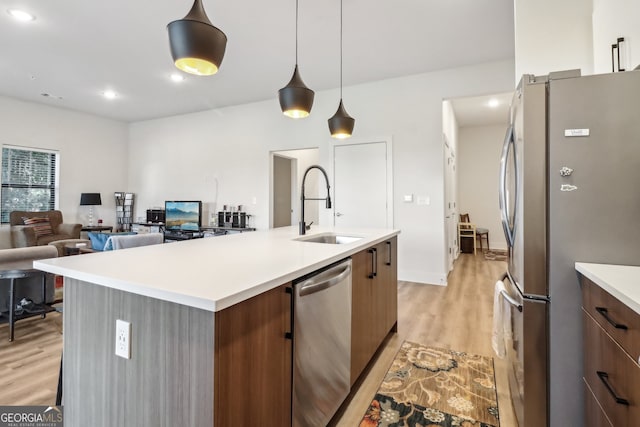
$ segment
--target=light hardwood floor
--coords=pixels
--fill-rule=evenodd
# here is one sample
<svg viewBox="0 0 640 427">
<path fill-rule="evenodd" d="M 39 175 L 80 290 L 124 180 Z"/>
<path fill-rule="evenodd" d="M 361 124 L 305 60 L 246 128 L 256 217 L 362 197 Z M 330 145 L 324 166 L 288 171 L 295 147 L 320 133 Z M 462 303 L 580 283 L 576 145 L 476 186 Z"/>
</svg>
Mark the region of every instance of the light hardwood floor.
<svg viewBox="0 0 640 427">
<path fill-rule="evenodd" d="M 463 254 L 456 260 L 453 271 L 449 274 L 447 287 L 399 282 L 398 307 L 398 333 L 390 336 L 379 351 L 378 356 L 357 389 L 352 392 L 350 402 L 334 420 L 336 427 L 357 427 L 392 361 L 404 340 L 481 355 L 494 357 L 501 427 L 510 427 L 517 426 L 509 392 L 506 361 L 499 359 L 494 355 L 491 344 L 493 301 L 493 292 L 496 280 L 506 271 L 506 262 L 486 261 L 481 253 L 475 254 Z"/>
<path fill-rule="evenodd" d="M 455 263 L 454 269 L 449 276 L 447 287 L 400 282 L 398 300 L 398 332 L 388 337 L 363 380 L 356 384 L 356 388 L 334 424 L 339 427 L 357 427 L 401 344 L 405 340 L 493 357 L 490 341 L 492 323 L 493 289 L 495 282 L 506 269 L 506 262 L 486 261 L 480 253 L 478 255 L 462 254 Z M 54 404 L 62 343 L 62 316 L 53 312 L 44 320 L 37 318 L 17 322 L 14 342 L 7 342 L 8 328 L 6 324 L 0 325 L 0 405 L 47 405 Z M 494 357 L 497 383 L 501 427 L 511 427 L 516 425 L 509 395 L 506 371 L 506 362 Z"/>
</svg>

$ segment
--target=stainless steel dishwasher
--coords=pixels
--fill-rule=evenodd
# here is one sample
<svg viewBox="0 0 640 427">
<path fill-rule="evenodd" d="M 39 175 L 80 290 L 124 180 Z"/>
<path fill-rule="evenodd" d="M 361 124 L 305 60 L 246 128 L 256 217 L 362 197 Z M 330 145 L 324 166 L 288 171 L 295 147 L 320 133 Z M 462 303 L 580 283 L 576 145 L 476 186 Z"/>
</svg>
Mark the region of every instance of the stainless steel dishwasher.
<svg viewBox="0 0 640 427">
<path fill-rule="evenodd" d="M 327 425 L 350 391 L 351 323 L 351 259 L 345 259 L 294 281 L 293 376 L 293 387 L 292 406 L 294 427 L 315 427 Z"/>
</svg>

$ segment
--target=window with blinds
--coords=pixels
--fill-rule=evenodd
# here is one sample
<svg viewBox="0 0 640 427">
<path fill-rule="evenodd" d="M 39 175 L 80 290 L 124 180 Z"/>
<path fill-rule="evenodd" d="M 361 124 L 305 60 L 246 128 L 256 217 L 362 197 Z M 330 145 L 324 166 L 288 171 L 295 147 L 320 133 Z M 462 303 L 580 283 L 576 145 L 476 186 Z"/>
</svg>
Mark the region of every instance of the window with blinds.
<svg viewBox="0 0 640 427">
<path fill-rule="evenodd" d="M 8 147 L 2 147 L 0 219 L 0 223 L 8 223 L 10 212 L 15 210 L 34 211 L 45 211 L 55 209 L 58 186 L 58 153 L 53 151 Z"/>
</svg>

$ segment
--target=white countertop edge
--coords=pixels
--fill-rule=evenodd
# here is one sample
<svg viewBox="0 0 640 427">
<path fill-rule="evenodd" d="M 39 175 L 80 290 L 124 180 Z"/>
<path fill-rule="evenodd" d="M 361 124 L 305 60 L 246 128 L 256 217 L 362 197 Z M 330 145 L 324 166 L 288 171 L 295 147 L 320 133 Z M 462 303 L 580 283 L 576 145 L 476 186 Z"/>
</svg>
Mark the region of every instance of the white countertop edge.
<svg viewBox="0 0 640 427">
<path fill-rule="evenodd" d="M 214 312 L 219 311 L 263 293 L 323 267 L 331 264 L 400 234 L 400 229 L 389 229 L 387 233 L 382 234 L 374 238 L 365 237 L 361 240 L 338 246 L 342 251 L 320 261 L 292 270 L 287 274 L 271 278 L 259 283 L 248 284 L 247 288 L 227 296 L 214 300 L 207 298 L 203 298 L 183 293 L 170 291 L 163 289 L 158 289 L 148 285 L 80 271 L 48 263 L 44 260 L 33 261 L 34 268 L 71 278 L 99 285 L 140 295 Z M 324 234 L 324 232 L 309 233 L 309 236 L 316 234 Z M 359 235 L 358 232 L 345 234 Z M 86 254 L 81 256 L 92 256 L 92 254 Z"/>
<path fill-rule="evenodd" d="M 165 301 L 172 302 L 209 311 L 216 311 L 216 306 L 215 302 L 205 298 L 200 298 L 189 295 L 164 290 L 156 289 L 143 285 L 132 282 L 109 278 L 107 282 L 103 276 L 94 275 L 69 269 L 63 267 L 40 263 L 39 261 L 34 261 L 34 268 L 74 279 L 104 286 L 110 288 L 124 291 Z"/>
<path fill-rule="evenodd" d="M 640 266 L 632 266 L 575 262 L 575 269 L 580 273 L 609 293 L 638 314 L 640 314 Z"/>
</svg>

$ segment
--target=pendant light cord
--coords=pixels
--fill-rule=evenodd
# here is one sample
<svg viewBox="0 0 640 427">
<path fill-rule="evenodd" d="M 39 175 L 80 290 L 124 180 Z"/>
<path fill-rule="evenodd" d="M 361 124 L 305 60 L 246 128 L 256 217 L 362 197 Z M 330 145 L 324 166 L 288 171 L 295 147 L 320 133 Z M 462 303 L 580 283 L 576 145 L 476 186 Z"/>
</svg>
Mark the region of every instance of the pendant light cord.
<svg viewBox="0 0 640 427">
<path fill-rule="evenodd" d="M 342 102 L 343 75 L 343 0 L 341 0 L 340 3 L 340 98 Z"/>
<path fill-rule="evenodd" d="M 295 59 L 296 67 L 298 64 L 298 0 L 296 0 L 296 26 L 295 45 Z"/>
</svg>

